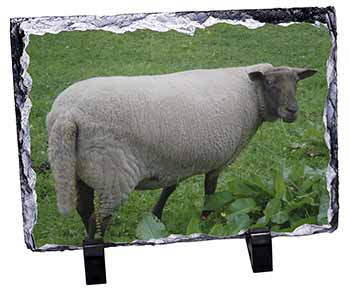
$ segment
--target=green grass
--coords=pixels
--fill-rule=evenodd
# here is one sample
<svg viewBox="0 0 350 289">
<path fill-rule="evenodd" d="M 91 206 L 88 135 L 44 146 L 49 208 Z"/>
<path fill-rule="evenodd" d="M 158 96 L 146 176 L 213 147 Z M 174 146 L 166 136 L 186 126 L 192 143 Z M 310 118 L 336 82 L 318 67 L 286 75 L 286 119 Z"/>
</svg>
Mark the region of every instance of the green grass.
<svg viewBox="0 0 350 289">
<path fill-rule="evenodd" d="M 297 96 L 301 112 L 299 119 L 294 124 L 286 124 L 282 122 L 265 123 L 239 157 L 236 162 L 226 169 L 219 180 L 218 191 L 228 189 L 229 182 L 235 177 L 248 179 L 253 175 L 257 175 L 267 181 L 272 180 L 275 170 L 283 164 L 289 166 L 296 162 L 315 168 L 325 169 L 329 159 L 326 153 L 314 154 L 310 153 L 313 147 L 308 141 L 305 131 L 311 127 L 323 133 L 322 117 L 327 90 L 326 75 L 326 63 L 331 43 L 327 30 L 322 26 L 318 28 L 308 24 L 301 24 L 284 27 L 269 25 L 253 30 L 240 26 L 218 24 L 203 30 L 197 30 L 194 36 L 189 36 L 173 31 L 161 33 L 145 30 L 122 34 L 99 31 L 73 32 L 64 32 L 39 36 L 31 35 L 27 51 L 30 57 L 29 72 L 33 79 L 33 86 L 30 97 L 34 105 L 30 117 L 33 167 L 37 174 L 36 190 L 38 197 L 38 221 L 33 232 L 38 246 L 48 243 L 65 244 L 80 244 L 84 236 L 83 226 L 76 212 L 66 219 L 58 214 L 52 177 L 47 165 L 47 133 L 45 127 L 45 118 L 56 96 L 65 88 L 76 81 L 96 76 L 157 74 L 201 68 L 212 68 L 249 65 L 262 62 L 269 62 L 276 66 L 284 65 L 317 68 L 319 72 L 313 78 L 299 82 Z M 196 176 L 181 183 L 169 200 L 164 212 L 163 221 L 169 232 L 183 234 L 192 216 L 200 211 L 203 205 L 203 176 Z M 157 199 L 160 191 L 132 192 L 129 200 L 114 214 L 105 239 L 109 241 L 130 241 L 135 239 L 135 230 L 143 215 L 151 210 Z M 305 144 L 307 148 L 296 145 L 301 143 Z"/>
</svg>

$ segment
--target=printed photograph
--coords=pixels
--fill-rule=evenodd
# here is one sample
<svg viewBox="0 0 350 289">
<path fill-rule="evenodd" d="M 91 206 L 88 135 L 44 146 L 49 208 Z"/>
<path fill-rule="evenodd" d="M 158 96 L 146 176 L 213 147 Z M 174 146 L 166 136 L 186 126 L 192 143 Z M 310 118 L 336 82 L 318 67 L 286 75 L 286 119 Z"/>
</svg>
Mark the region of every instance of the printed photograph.
<svg viewBox="0 0 350 289">
<path fill-rule="evenodd" d="M 304 23 L 284 25 L 268 24 L 252 29 L 240 24 L 218 23 L 195 31 L 194 35 L 187 35 L 173 30 L 160 32 L 144 29 L 119 34 L 102 30 L 66 31 L 55 34 L 31 35 L 26 51 L 30 59 L 28 71 L 32 79 L 32 89 L 28 95 L 33 105 L 29 116 L 32 167 L 36 175 L 35 189 L 37 206 L 37 218 L 33 233 L 37 248 L 48 244 L 73 245 L 80 246 L 83 239 L 103 238 L 105 242 L 118 243 L 165 238 L 171 235 L 183 235 L 204 234 L 217 237 L 233 236 L 252 228 L 268 228 L 275 232 L 292 232 L 304 224 L 328 225 L 328 213 L 330 198 L 326 183 L 326 173 L 330 157 L 325 140 L 324 112 L 328 89 L 326 76 L 327 62 L 332 43 L 327 27 L 322 24 Z"/>
</svg>

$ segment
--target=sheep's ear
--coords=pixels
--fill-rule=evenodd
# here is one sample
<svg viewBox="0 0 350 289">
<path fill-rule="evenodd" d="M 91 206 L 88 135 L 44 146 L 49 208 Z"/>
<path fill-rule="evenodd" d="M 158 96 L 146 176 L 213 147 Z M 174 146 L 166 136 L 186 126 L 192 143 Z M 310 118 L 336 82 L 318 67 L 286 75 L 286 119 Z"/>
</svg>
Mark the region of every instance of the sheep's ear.
<svg viewBox="0 0 350 289">
<path fill-rule="evenodd" d="M 260 71 L 253 71 L 255 72 L 250 72 L 248 75 L 251 81 L 252 79 L 252 81 L 263 80 L 264 78 L 264 74 Z"/>
<path fill-rule="evenodd" d="M 310 77 L 316 73 L 318 71 L 314 69 L 304 68 L 294 68 L 295 73 L 296 72 L 298 76 L 298 80 L 300 80 Z"/>
</svg>

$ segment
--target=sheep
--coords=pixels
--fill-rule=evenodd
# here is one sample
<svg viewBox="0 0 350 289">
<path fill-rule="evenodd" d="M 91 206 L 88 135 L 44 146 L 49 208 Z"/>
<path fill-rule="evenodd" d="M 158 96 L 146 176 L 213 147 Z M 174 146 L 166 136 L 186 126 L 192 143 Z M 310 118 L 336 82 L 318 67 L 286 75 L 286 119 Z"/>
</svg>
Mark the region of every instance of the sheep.
<svg viewBox="0 0 350 289">
<path fill-rule="evenodd" d="M 59 211 L 66 215 L 76 208 L 84 224 L 88 238 L 94 238 L 96 231 L 96 219 L 99 217 L 102 236 L 105 234 L 111 215 L 130 194 L 134 189 L 141 190 L 164 188 L 160 198 L 152 212 L 160 218 L 167 199 L 181 181 L 198 174 L 205 174 L 205 195 L 214 194 L 219 175 L 223 169 L 233 162 L 264 121 L 270 122 L 280 119 L 286 122 L 294 122 L 299 114 L 295 95 L 297 82 L 314 74 L 316 70 L 307 68 L 277 67 L 267 63 L 243 67 L 192 70 L 161 75 L 98 77 L 77 82 L 64 90 L 55 100 L 47 117 L 48 141 L 48 155 L 54 178 Z M 94 191 L 99 197 L 99 214 L 97 217 L 94 206 Z M 204 216 L 211 212 L 202 211 Z"/>
</svg>

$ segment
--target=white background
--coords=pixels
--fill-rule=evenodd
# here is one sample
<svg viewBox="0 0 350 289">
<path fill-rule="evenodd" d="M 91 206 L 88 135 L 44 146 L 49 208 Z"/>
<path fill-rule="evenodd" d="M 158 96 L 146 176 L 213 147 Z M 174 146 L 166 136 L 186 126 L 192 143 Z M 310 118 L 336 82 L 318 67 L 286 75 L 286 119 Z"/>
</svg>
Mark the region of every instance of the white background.
<svg viewBox="0 0 350 289">
<path fill-rule="evenodd" d="M 346 6 L 347 1 L 296 1 L 263 1 L 226 1 L 222 0 L 180 1 L 143 1 L 139 0 L 115 1 L 74 1 L 70 0 L 50 1 L 45 0 L 35 1 L 2 1 L 0 24 L 1 35 L 0 44 L 0 125 L 1 129 L 0 154 L 1 197 L 0 208 L 0 288 L 16 288 L 21 285 L 30 288 L 84 288 L 85 284 L 82 251 L 45 253 L 32 252 L 25 247 L 23 236 L 20 185 L 19 180 L 15 115 L 12 80 L 9 25 L 10 17 L 66 15 L 111 15 L 121 13 L 182 11 L 197 10 L 263 8 L 317 6 L 336 6 L 338 31 L 339 137 L 340 193 L 340 214 L 339 229 L 331 235 L 327 233 L 308 237 L 278 238 L 273 239 L 274 269 L 273 273 L 252 274 L 245 242 L 240 240 L 217 241 L 194 243 L 186 243 L 163 246 L 125 247 L 105 249 L 108 285 L 99 285 L 108 288 L 233 288 L 241 286 L 248 288 L 330 288 L 347 288 L 349 269 L 349 192 L 350 167 L 349 156 L 349 100 L 350 96 L 347 64 L 349 64 L 349 11 Z"/>
</svg>

